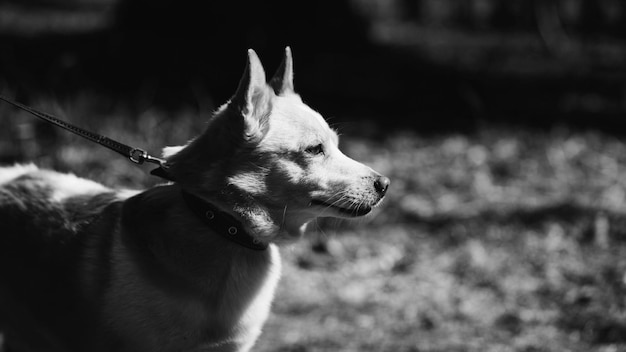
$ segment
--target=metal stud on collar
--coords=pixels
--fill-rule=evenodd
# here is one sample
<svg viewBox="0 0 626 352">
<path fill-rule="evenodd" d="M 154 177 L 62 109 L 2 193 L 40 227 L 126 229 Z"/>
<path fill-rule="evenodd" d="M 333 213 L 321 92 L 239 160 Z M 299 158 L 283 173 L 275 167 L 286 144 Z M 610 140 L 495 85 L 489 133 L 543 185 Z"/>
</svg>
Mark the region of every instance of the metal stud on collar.
<svg viewBox="0 0 626 352">
<path fill-rule="evenodd" d="M 230 241 L 247 248 L 255 250 L 266 250 L 269 244 L 260 241 L 253 236 L 247 233 L 242 224 L 231 215 L 221 211 L 213 205 L 205 200 L 186 191 L 182 190 L 182 196 L 189 209 L 195 214 L 210 228 L 216 233 Z"/>
</svg>

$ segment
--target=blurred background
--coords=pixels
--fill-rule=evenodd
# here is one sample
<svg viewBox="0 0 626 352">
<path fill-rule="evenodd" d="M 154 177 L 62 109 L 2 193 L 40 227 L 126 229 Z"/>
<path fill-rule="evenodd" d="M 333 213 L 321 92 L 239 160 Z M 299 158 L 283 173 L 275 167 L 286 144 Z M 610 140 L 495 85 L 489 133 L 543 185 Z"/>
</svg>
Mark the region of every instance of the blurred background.
<svg viewBox="0 0 626 352">
<path fill-rule="evenodd" d="M 181 144 L 196 135 L 212 112 L 234 93 L 245 64 L 247 48 L 256 49 L 269 76 L 278 67 L 285 46 L 290 45 L 294 53 L 296 90 L 341 133 L 343 151 L 391 178 L 392 184 L 385 202 L 374 215 L 359 221 L 322 220 L 310 226 L 309 234 L 298 243 L 284 247 L 285 268 L 273 312 L 255 351 L 626 351 L 626 141 L 626 3 L 619 0 L 387 0 L 250 1 L 132 0 L 0 0 L 0 93 L 130 145 L 143 147 L 156 154 L 163 146 Z M 148 187 L 160 181 L 116 154 L 45 124 L 5 104 L 0 104 L 0 163 L 32 161 L 118 187 Z"/>
</svg>

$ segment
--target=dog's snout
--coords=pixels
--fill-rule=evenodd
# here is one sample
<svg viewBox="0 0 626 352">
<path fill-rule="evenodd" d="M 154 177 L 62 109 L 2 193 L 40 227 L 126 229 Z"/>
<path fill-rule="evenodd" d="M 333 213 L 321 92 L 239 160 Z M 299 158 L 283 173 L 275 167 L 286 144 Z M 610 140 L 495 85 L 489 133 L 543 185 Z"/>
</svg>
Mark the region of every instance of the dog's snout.
<svg viewBox="0 0 626 352">
<path fill-rule="evenodd" d="M 384 176 L 380 176 L 375 180 L 374 185 L 376 190 L 379 194 L 383 196 L 385 195 L 390 184 L 390 179 Z"/>
</svg>

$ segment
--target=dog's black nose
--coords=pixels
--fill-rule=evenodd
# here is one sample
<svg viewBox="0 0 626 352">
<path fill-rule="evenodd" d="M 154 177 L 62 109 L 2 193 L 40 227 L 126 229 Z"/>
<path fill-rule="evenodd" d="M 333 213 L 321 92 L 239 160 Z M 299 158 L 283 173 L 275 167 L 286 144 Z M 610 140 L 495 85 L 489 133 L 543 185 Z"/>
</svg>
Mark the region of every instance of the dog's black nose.
<svg viewBox="0 0 626 352">
<path fill-rule="evenodd" d="M 390 179 L 384 176 L 379 176 L 375 181 L 374 185 L 377 192 L 382 195 L 385 195 L 390 184 Z"/>
</svg>

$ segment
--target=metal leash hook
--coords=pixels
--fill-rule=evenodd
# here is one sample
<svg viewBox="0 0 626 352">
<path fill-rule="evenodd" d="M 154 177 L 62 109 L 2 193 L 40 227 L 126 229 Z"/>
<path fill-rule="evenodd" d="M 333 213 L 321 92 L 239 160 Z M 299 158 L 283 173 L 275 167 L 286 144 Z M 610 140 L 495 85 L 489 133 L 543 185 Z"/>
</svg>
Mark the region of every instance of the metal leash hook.
<svg viewBox="0 0 626 352">
<path fill-rule="evenodd" d="M 59 119 L 52 115 L 44 113 L 0 95 L 0 99 L 43 120 L 56 126 L 62 128 L 82 137 L 99 144 L 129 158 L 133 162 L 137 164 L 142 164 L 146 162 L 154 163 L 160 166 L 150 172 L 153 175 L 172 181 L 174 180 L 167 171 L 168 167 L 166 160 L 154 157 L 150 155 L 144 150 L 140 148 L 131 147 L 106 137 L 86 130 L 68 123 Z"/>
<path fill-rule="evenodd" d="M 146 159 L 147 159 L 149 155 L 148 154 L 145 150 L 138 148 L 133 148 L 129 153 L 129 159 L 133 162 L 137 164 L 143 164 Z"/>
<path fill-rule="evenodd" d="M 133 148 L 129 153 L 129 159 L 133 162 L 137 164 L 143 164 L 144 162 L 148 162 L 152 163 L 157 164 L 162 167 L 167 168 L 167 162 L 163 159 L 154 157 L 150 155 L 144 150 L 140 148 Z"/>
<path fill-rule="evenodd" d="M 145 150 L 138 148 L 133 148 L 129 154 L 129 159 L 133 162 L 137 164 L 143 164 L 144 162 L 148 162 L 153 163 L 159 165 L 159 167 L 151 171 L 150 174 L 170 181 L 174 181 L 174 179 L 167 170 L 169 166 L 164 159 L 154 157 L 148 154 Z"/>
</svg>

